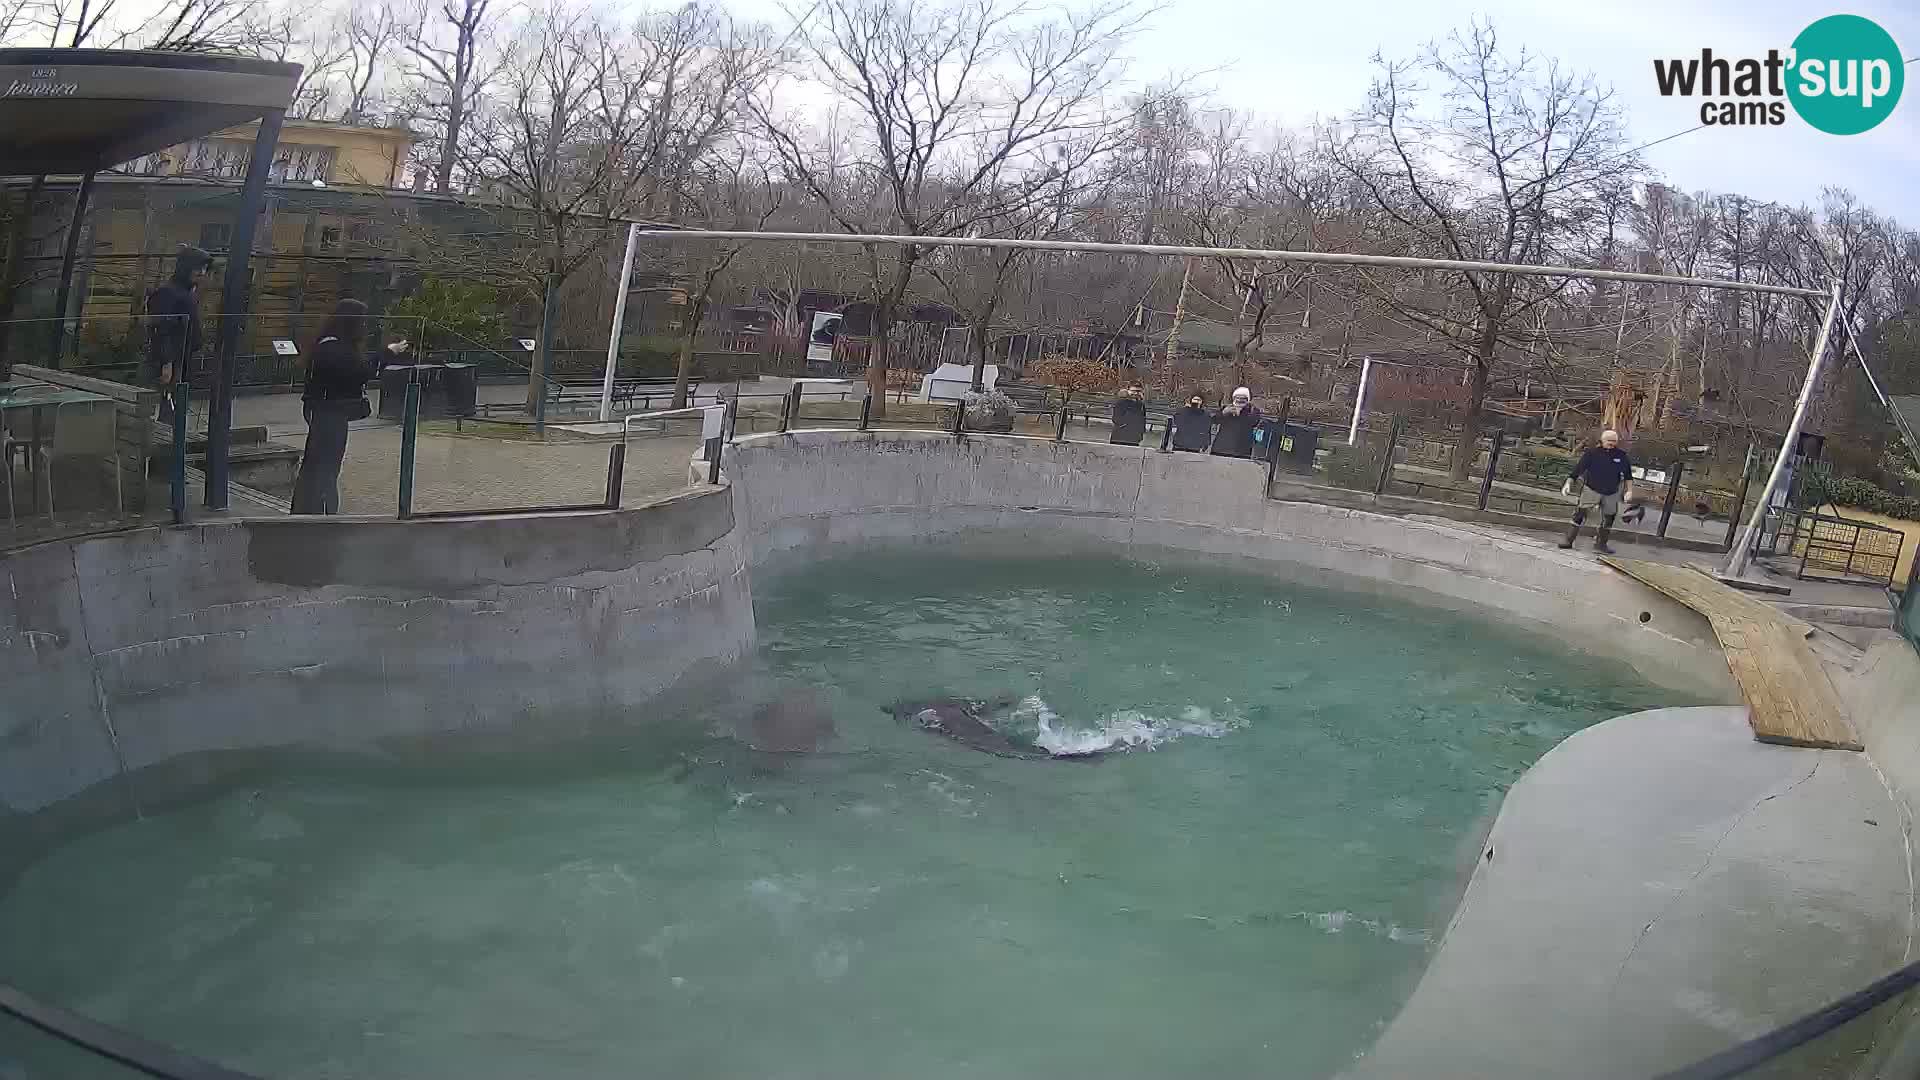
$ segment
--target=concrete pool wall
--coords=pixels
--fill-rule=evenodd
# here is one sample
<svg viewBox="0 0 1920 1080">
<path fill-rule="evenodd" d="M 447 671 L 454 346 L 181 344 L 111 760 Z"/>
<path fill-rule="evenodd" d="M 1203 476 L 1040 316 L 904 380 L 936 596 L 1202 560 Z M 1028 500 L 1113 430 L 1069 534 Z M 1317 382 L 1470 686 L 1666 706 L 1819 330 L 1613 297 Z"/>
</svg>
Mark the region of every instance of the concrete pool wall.
<svg viewBox="0 0 1920 1080">
<path fill-rule="evenodd" d="M 966 544 L 1041 548 L 1075 542 L 1152 558 L 1169 551 L 1227 561 L 1308 580 L 1372 590 L 1530 624 L 1582 649 L 1625 661 L 1649 681 L 1701 700 L 1738 700 L 1721 652 L 1704 617 L 1596 563 L 1589 554 L 1561 552 L 1553 545 L 1450 523 L 1261 497 L 1266 469 L 1255 462 L 1130 447 L 1007 437 L 956 438 L 932 432 L 858 432 L 838 430 L 746 437 L 727 449 L 725 464 L 755 568 L 792 564 L 841 544 L 959 540 Z"/>
<path fill-rule="evenodd" d="M 0 555 L 0 685 L 0 853 L 32 846 L 7 842 L 23 831 L 46 834 L 82 819 L 122 815 L 165 793 L 152 789 L 157 766 L 270 747 L 371 750 L 387 739 L 480 738 L 495 732 L 568 734 L 617 717 L 708 665 L 725 664 L 750 652 L 754 639 L 751 593 L 732 499 L 710 488 L 631 510 L 444 520 L 270 519 L 139 530 L 45 544 Z M 166 781 L 187 788 L 214 778 L 210 766 Z M 83 811 L 38 814 L 84 793 Z"/>
</svg>

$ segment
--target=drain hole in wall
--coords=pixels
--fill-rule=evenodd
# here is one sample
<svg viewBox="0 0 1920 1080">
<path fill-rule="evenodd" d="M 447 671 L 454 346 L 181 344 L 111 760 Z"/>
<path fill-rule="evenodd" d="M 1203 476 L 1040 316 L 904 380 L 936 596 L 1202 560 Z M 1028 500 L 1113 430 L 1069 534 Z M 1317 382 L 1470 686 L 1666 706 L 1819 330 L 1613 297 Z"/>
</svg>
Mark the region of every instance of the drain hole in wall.
<svg viewBox="0 0 1920 1080">
<path fill-rule="evenodd" d="M 1643 624 L 1650 622 L 1651 616 L 1650 612 L 1646 611 L 1642 611 L 1639 615 L 1639 621 Z"/>
</svg>

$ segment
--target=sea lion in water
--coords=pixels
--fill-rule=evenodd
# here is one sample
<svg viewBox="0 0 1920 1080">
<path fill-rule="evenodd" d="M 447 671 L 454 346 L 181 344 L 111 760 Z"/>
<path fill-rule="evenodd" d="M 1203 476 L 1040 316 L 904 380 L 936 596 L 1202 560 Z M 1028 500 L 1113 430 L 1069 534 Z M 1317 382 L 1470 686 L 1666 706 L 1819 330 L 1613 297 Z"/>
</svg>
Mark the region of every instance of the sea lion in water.
<svg viewBox="0 0 1920 1080">
<path fill-rule="evenodd" d="M 785 688 L 773 698 L 754 709 L 740 733 L 742 741 L 755 751 L 778 754 L 806 754 L 816 752 L 835 736 L 835 727 L 831 709 L 819 693 L 809 688 Z"/>
<path fill-rule="evenodd" d="M 1099 751 L 1080 754 L 1054 754 L 1038 747 L 1014 742 L 988 724 L 984 717 L 1012 706 L 1018 699 L 1004 698 L 986 702 L 967 699 L 944 698 L 925 701 L 901 702 L 885 708 L 899 721 L 912 724 L 925 731 L 945 737 L 981 752 L 1001 757 L 1030 760 L 1089 760 L 1099 755 Z"/>
</svg>

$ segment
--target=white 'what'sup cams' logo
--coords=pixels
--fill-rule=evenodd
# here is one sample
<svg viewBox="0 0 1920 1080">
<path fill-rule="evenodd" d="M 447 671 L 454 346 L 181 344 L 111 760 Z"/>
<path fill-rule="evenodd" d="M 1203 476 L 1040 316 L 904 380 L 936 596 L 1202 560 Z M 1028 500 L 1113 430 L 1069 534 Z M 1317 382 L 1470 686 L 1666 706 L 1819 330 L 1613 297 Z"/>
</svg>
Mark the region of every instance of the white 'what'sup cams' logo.
<svg viewBox="0 0 1920 1080">
<path fill-rule="evenodd" d="M 1655 77 L 1662 96 L 1701 97 L 1700 123 L 1713 126 L 1784 125 L 1787 103 L 1807 123 L 1828 134 L 1849 135 L 1866 132 L 1884 121 L 1898 103 L 1904 84 L 1905 65 L 1894 38 L 1871 19 L 1843 13 L 1820 19 L 1804 29 L 1785 52 L 1770 48 L 1764 58 L 1727 59 L 1704 47 L 1698 57 L 1654 60 Z"/>
</svg>

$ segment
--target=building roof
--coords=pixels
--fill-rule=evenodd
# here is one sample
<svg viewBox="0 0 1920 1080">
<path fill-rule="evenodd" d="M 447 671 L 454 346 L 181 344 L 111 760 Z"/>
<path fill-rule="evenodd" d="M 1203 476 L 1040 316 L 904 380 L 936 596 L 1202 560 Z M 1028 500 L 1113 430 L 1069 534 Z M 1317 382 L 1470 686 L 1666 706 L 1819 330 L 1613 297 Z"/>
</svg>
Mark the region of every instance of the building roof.
<svg viewBox="0 0 1920 1080">
<path fill-rule="evenodd" d="M 156 51 L 73 49 L 0 49 L 0 169 L 9 175 L 91 172 L 252 120 L 289 104 L 302 69 L 299 65 L 232 57 Z"/>
</svg>

